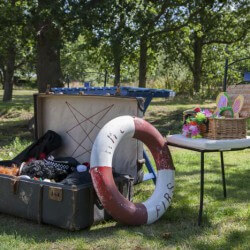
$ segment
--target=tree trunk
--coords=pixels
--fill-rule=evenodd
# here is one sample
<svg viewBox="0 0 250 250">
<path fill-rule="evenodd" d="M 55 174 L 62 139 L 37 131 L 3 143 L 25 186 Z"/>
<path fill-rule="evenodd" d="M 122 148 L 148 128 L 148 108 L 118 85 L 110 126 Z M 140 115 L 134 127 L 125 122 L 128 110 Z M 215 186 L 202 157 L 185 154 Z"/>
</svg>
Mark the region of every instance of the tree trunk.
<svg viewBox="0 0 250 250">
<path fill-rule="evenodd" d="M 60 60 L 60 48 L 61 44 L 60 36 L 60 32 L 58 28 L 54 27 L 51 21 L 40 23 L 37 33 L 37 63 L 36 67 L 37 77 L 38 89 L 40 93 L 45 92 L 48 86 L 53 87 L 63 87 L 62 74 Z"/>
<path fill-rule="evenodd" d="M 114 86 L 117 86 L 120 82 L 120 69 L 121 63 L 120 59 L 116 57 L 115 59 L 114 57 L 114 72 L 115 76 L 114 81 Z"/>
<path fill-rule="evenodd" d="M 3 87 L 3 73 L 1 69 L 0 70 L 0 82 L 2 85 Z"/>
<path fill-rule="evenodd" d="M 13 80 L 15 65 L 16 51 L 14 46 L 10 46 L 7 50 L 7 59 L 5 69 L 3 73 L 3 83 L 4 89 L 3 100 L 4 102 L 13 100 L 12 99 L 13 87 Z"/>
<path fill-rule="evenodd" d="M 139 87 L 141 87 L 145 88 L 146 87 L 146 83 L 147 65 L 147 48 L 148 50 L 147 43 L 147 38 L 144 36 L 142 36 L 140 40 L 140 51 L 139 68 Z"/>
<path fill-rule="evenodd" d="M 202 51 L 203 47 L 202 38 L 198 37 L 195 33 L 194 50 L 194 55 L 193 70 L 192 69 L 193 76 L 194 90 L 197 94 L 200 90 L 201 85 L 202 69 Z"/>
<path fill-rule="evenodd" d="M 112 41 L 112 51 L 114 63 L 114 67 L 113 69 L 115 77 L 114 80 L 114 86 L 116 86 L 120 83 L 121 71 L 121 63 L 122 59 L 121 52 L 121 46 L 119 41 Z"/>
</svg>

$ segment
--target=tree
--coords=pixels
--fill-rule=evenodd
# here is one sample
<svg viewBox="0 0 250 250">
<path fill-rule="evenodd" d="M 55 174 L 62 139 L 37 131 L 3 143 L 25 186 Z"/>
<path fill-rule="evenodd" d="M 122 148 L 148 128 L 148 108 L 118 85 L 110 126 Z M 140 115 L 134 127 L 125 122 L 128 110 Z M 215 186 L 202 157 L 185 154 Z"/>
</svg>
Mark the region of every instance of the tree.
<svg viewBox="0 0 250 250">
<path fill-rule="evenodd" d="M 30 20 L 32 25 L 34 38 L 36 42 L 36 54 L 37 58 L 36 63 L 36 69 L 38 88 L 39 92 L 45 92 L 49 84 L 52 87 L 58 87 L 63 86 L 62 78 L 62 74 L 60 62 L 60 52 L 62 44 L 62 33 L 61 35 L 63 24 L 66 20 L 66 15 L 65 11 L 66 5 L 65 1 L 57 1 L 39 0 L 29 2 Z"/>
<path fill-rule="evenodd" d="M 130 18 L 131 13 L 133 10 L 134 2 L 130 0 L 123 1 L 121 0 L 115 1 L 96 1 L 96 3 L 90 10 L 89 14 L 92 18 L 84 22 L 83 26 L 87 29 L 93 34 L 88 37 L 89 44 L 91 44 L 93 48 L 99 48 L 99 52 L 104 52 L 100 56 L 106 59 L 108 63 L 112 65 L 112 69 L 114 76 L 114 85 L 119 85 L 121 78 L 121 66 L 124 59 L 130 52 L 133 44 L 131 35 Z"/>
<path fill-rule="evenodd" d="M 25 61 L 25 57 L 23 56 L 22 52 L 27 42 L 25 26 L 26 21 L 24 16 L 24 12 L 26 7 L 25 1 L 11 0 L 13 1 L 0 1 L 0 26 L 1 30 L 0 35 L 0 73 L 3 85 L 4 90 L 3 101 L 9 101 L 12 99 L 13 85 L 13 78 L 15 70 L 19 68 Z"/>
<path fill-rule="evenodd" d="M 137 8 L 136 12 L 134 16 L 134 21 L 136 29 L 135 32 L 139 37 L 139 49 L 140 53 L 139 66 L 139 87 L 146 87 L 146 79 L 148 59 L 148 51 L 150 47 L 153 50 L 158 51 L 161 40 L 165 38 L 170 31 L 175 31 L 186 25 L 188 21 L 189 15 L 184 7 L 186 7 L 187 3 L 186 1 L 163 1 L 142 1 L 138 2 Z"/>
<path fill-rule="evenodd" d="M 84 23 L 88 23 L 91 18 L 90 11 L 98 1 L 94 0 L 65 0 L 61 1 L 57 0 L 53 1 L 47 0 L 31 1 L 30 10 L 36 41 L 37 59 L 37 78 L 39 91 L 43 93 L 46 89 L 48 84 L 52 87 L 58 87 L 63 86 L 63 77 L 61 67 L 61 50 L 63 47 L 65 42 L 70 41 L 76 41 L 82 29 L 81 25 Z"/>
<path fill-rule="evenodd" d="M 193 86 L 195 93 L 200 91 L 203 73 L 203 68 L 206 62 L 204 55 L 204 50 L 209 51 L 211 48 L 211 52 L 206 53 L 209 57 L 209 53 L 213 54 L 214 45 L 223 44 L 232 44 L 243 39 L 247 33 L 247 28 L 249 24 L 249 19 L 245 16 L 248 14 L 249 6 L 247 5 L 247 1 L 218 1 L 214 0 L 209 2 L 201 1 L 196 1 L 191 5 L 189 6 L 189 10 L 195 9 L 199 12 L 192 18 L 192 22 L 190 22 L 188 27 L 182 29 L 178 32 L 171 34 L 165 44 L 168 51 L 169 59 L 173 61 L 173 58 L 178 59 L 188 67 L 192 73 L 193 77 Z M 213 63 L 210 58 L 208 63 Z"/>
<path fill-rule="evenodd" d="M 84 35 L 80 35 L 76 41 L 72 42 L 66 42 L 62 50 L 61 59 L 62 70 L 64 74 L 68 76 L 70 80 L 74 80 L 83 81 L 87 79 L 92 79 L 97 76 L 103 80 L 106 69 L 111 70 L 108 62 L 102 57 L 105 53 L 100 51 L 101 47 L 93 48 L 91 44 L 88 39 L 91 34 L 87 34 L 84 31 Z M 89 71 L 92 74 L 88 74 Z"/>
</svg>

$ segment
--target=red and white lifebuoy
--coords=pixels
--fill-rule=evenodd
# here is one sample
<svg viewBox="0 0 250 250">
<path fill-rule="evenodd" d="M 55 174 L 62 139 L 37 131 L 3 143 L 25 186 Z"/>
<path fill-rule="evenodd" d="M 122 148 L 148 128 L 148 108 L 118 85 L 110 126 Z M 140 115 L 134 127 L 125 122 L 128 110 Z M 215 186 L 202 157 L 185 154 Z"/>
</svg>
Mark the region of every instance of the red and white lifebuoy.
<svg viewBox="0 0 250 250">
<path fill-rule="evenodd" d="M 158 131 L 157 129 L 143 119 L 129 116 L 120 116 L 107 123 L 101 130 L 96 138 L 91 152 L 90 171 L 95 189 L 100 200 L 105 208 L 112 216 L 116 220 L 129 225 L 133 225 L 150 224 L 159 219 L 167 209 L 171 202 L 174 188 L 174 175 L 175 171 L 173 163 L 166 141 Z M 124 138 L 134 138 L 143 142 L 150 150 L 154 158 L 158 172 L 157 173 L 156 187 L 151 197 L 146 201 L 142 203 L 133 203 L 126 199 L 118 190 L 115 184 L 112 173 L 112 161 L 113 155 L 117 146 Z"/>
</svg>

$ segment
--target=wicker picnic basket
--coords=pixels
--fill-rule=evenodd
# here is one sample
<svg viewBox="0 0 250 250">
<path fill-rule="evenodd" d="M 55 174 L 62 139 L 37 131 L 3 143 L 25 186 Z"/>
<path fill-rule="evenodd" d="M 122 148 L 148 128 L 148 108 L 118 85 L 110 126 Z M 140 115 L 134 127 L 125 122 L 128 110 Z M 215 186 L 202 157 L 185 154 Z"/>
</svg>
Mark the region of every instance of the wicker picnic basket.
<svg viewBox="0 0 250 250">
<path fill-rule="evenodd" d="M 246 122 L 247 118 L 222 118 L 224 119 L 218 118 L 209 118 L 209 121 L 207 125 L 203 124 L 200 127 L 201 135 L 205 138 L 217 140 L 224 139 L 239 139 L 246 138 L 247 130 L 247 124 Z"/>
</svg>

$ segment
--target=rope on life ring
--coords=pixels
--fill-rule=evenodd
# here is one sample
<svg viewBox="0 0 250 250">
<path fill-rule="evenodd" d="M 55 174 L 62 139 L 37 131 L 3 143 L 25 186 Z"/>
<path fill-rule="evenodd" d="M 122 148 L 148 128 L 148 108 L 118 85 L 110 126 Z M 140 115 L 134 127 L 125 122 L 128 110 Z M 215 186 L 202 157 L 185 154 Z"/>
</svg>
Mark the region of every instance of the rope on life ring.
<svg viewBox="0 0 250 250">
<path fill-rule="evenodd" d="M 175 169 L 173 163 L 166 141 L 155 127 L 154 128 L 151 124 L 140 118 L 128 116 L 120 116 L 107 123 L 101 130 L 96 138 L 91 152 L 90 171 L 95 189 L 98 196 L 105 209 L 111 214 L 114 219 L 125 224 L 132 225 L 151 224 L 161 217 L 170 205 L 173 194 L 174 186 L 174 177 Z M 112 173 L 112 160 L 115 150 L 118 145 L 124 138 L 134 138 L 140 140 L 149 148 L 154 158 L 158 172 L 157 173 L 156 187 L 151 197 L 146 201 L 142 203 L 133 203 L 126 199 L 118 190 L 115 184 Z"/>
</svg>

